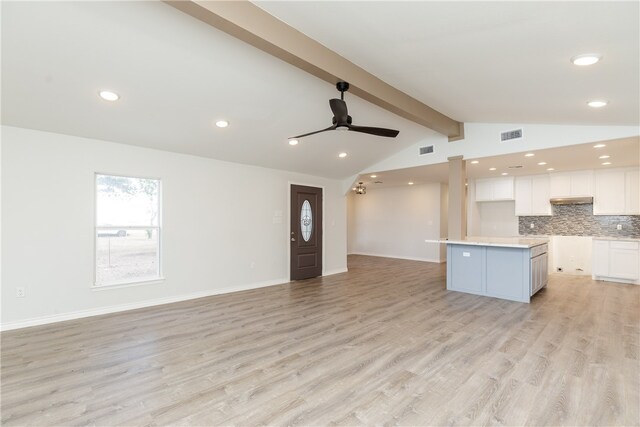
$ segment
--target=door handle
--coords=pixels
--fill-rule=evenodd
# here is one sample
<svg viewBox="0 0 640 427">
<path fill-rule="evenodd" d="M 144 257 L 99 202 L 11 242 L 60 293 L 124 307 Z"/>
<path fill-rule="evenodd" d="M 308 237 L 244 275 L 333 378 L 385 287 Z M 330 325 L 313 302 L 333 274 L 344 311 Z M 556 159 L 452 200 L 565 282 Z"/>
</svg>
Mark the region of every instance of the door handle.
<svg viewBox="0 0 640 427">
<path fill-rule="evenodd" d="M 295 242 L 295 238 L 292 237 L 291 240 L 293 242 Z"/>
</svg>

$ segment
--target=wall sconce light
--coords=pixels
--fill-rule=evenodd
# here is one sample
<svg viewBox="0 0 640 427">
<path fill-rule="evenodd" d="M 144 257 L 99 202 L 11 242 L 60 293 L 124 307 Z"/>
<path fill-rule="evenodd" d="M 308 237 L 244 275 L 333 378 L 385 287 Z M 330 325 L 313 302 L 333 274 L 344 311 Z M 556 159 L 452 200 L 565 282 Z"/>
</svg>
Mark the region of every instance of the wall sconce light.
<svg viewBox="0 0 640 427">
<path fill-rule="evenodd" d="M 366 194 L 366 188 L 367 187 L 363 186 L 363 182 L 359 182 L 354 191 L 355 191 L 356 194 Z"/>
</svg>

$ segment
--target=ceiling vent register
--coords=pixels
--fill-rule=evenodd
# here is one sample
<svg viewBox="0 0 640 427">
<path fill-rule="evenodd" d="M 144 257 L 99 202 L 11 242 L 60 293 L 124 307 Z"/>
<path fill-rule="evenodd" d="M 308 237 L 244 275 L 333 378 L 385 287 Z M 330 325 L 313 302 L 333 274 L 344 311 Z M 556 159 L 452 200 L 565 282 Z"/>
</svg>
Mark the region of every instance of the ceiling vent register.
<svg viewBox="0 0 640 427">
<path fill-rule="evenodd" d="M 419 147 L 419 155 L 423 155 L 433 153 L 434 151 L 434 146 L 433 145 L 429 146 Z"/>
<path fill-rule="evenodd" d="M 523 138 L 522 133 L 522 129 L 515 129 L 517 130 L 513 130 L 502 132 L 501 131 L 500 137 L 500 141 L 503 142 L 509 141 L 518 140 Z"/>
</svg>

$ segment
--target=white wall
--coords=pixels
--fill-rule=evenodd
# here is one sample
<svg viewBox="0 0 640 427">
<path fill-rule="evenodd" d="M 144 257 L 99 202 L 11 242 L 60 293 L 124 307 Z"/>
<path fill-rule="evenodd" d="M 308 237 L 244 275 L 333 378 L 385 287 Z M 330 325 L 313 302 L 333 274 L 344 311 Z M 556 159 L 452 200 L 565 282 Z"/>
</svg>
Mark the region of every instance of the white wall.
<svg viewBox="0 0 640 427">
<path fill-rule="evenodd" d="M 346 200 L 339 181 L 100 141 L 10 127 L 2 127 L 2 325 L 4 329 L 223 292 L 229 290 L 248 288 L 288 281 L 288 216 L 289 182 L 324 187 L 324 273 L 346 271 Z M 163 283 L 97 290 L 92 289 L 94 277 L 94 176 L 95 172 L 162 178 L 163 188 L 163 272 L 166 279 Z M 26 298 L 15 298 L 16 286 L 26 287 Z M 284 219 L 279 223 L 273 218 L 279 210 Z"/>
<path fill-rule="evenodd" d="M 462 140 L 450 142 L 442 135 L 433 135 L 416 144 L 401 151 L 362 171 L 361 173 L 380 172 L 417 166 L 447 162 L 447 158 L 452 156 L 463 155 L 465 159 L 474 158 L 479 158 L 546 148 L 575 145 L 585 143 L 640 135 L 640 128 L 636 126 L 584 126 L 562 125 L 514 124 L 482 123 L 465 123 L 465 136 Z M 499 138 L 500 132 L 519 128 L 523 129 L 523 140 L 502 143 Z M 420 156 L 418 148 L 425 145 L 435 145 L 433 154 Z"/>
<path fill-rule="evenodd" d="M 352 191 L 347 192 L 347 253 L 351 254 L 355 252 L 356 232 L 356 214 L 355 210 L 356 206 L 356 199 L 357 195 Z"/>
<path fill-rule="evenodd" d="M 436 243 L 425 243 L 425 239 L 437 239 L 441 237 L 441 185 L 437 183 L 419 185 L 373 189 L 368 187 L 366 195 L 353 195 L 349 223 L 352 229 L 349 233 L 349 253 L 440 262 L 440 245 Z"/>
<path fill-rule="evenodd" d="M 518 236 L 519 232 L 518 225 L 518 218 L 515 214 L 515 201 L 502 201 L 500 202 L 483 202 L 477 203 L 478 210 L 479 234 L 475 235 L 494 237 L 509 237 Z"/>
<path fill-rule="evenodd" d="M 475 180 L 469 179 L 467 189 L 467 235 L 472 236 L 495 237 L 511 237 L 519 235 L 519 231 L 518 218 L 515 214 L 515 201 L 475 202 Z"/>
<path fill-rule="evenodd" d="M 549 260 L 551 268 L 551 272 L 557 272 L 557 268 L 562 268 L 562 274 L 575 275 L 586 275 L 590 276 L 592 272 L 592 237 L 578 236 L 552 236 L 551 239 L 552 252 Z"/>
</svg>

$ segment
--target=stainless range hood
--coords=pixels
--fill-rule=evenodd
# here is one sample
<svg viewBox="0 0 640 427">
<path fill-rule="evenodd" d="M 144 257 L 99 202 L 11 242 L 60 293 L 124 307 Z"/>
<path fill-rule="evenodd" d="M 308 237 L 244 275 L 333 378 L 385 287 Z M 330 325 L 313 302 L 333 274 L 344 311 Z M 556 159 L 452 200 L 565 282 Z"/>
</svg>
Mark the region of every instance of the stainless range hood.
<svg viewBox="0 0 640 427">
<path fill-rule="evenodd" d="M 585 204 L 593 204 L 593 197 L 570 197 L 566 198 L 550 198 L 550 204 L 555 205 L 562 205 Z"/>
</svg>

